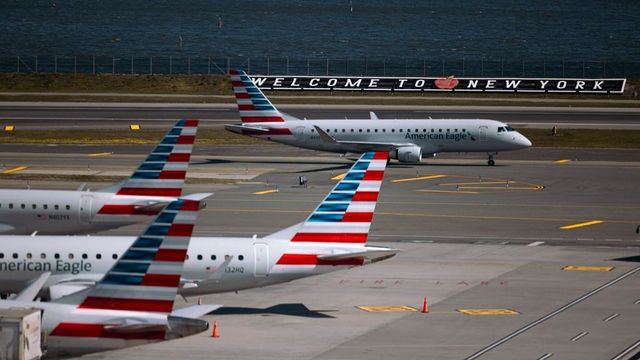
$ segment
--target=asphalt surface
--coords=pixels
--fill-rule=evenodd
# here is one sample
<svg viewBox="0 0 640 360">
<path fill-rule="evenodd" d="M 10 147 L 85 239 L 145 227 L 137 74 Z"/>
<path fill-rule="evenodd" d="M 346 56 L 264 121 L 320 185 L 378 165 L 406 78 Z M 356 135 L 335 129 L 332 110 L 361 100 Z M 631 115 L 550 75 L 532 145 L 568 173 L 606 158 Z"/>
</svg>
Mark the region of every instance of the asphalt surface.
<svg viewBox="0 0 640 360">
<path fill-rule="evenodd" d="M 447 106 L 386 106 L 364 105 L 284 105 L 274 104 L 281 110 L 295 117 L 313 119 L 369 119 L 369 111 L 375 111 L 379 118 L 388 119 L 405 118 L 412 119 L 443 118 L 448 119 L 463 118 L 467 119 L 482 118 L 503 121 L 517 127 L 538 127 L 549 128 L 555 126 L 581 128 L 622 129 L 640 129 L 640 108 L 579 108 L 533 107 Z M 35 129 L 91 127 L 98 128 L 116 128 L 126 126 L 131 123 L 137 123 L 149 127 L 166 126 L 166 122 L 182 118 L 196 118 L 202 121 L 201 126 L 212 127 L 240 121 L 236 104 L 147 104 L 125 103 L 71 103 L 1 102 L 0 107 L 0 117 L 2 125 L 13 124 L 21 128 L 31 128 Z"/>
<path fill-rule="evenodd" d="M 227 305 L 205 318 L 218 321 L 221 337 L 212 339 L 207 332 L 184 339 L 86 356 L 90 359 L 200 359 L 204 357 L 278 359 L 595 359 L 632 359 L 640 351 L 637 325 L 640 320 L 640 237 L 636 232 L 640 211 L 640 162 L 637 151 L 534 149 L 501 154 L 495 167 L 488 167 L 483 157 L 451 154 L 424 161 L 418 167 L 392 163 L 387 170 L 370 235 L 370 243 L 400 248 L 401 254 L 384 262 L 260 289 L 202 297 L 203 302 Z M 185 193 L 215 191 L 197 220 L 196 235 L 263 236 L 305 219 L 333 186 L 331 178 L 347 170 L 351 160 L 328 154 L 275 145 L 257 149 L 250 146 L 196 147 Z M 28 166 L 15 174 L 25 178 L 2 177 L 2 187 L 77 188 L 80 182 L 72 176 L 92 175 L 88 187 L 95 189 L 109 184 L 100 177 L 126 176 L 136 167 L 150 147 L 140 146 L 33 146 L 1 144 L 3 172 L 16 166 Z M 107 232 L 111 234 L 137 234 L 145 225 L 137 225 Z M 388 312 L 366 312 L 356 306 L 392 306 Z M 561 227 L 595 221 L 601 222 L 566 230 Z M 428 314 L 420 313 L 425 295 L 430 305 Z M 279 192 L 257 196 L 256 191 L 278 188 Z M 298 186 L 299 175 L 310 179 L 307 187 Z M 562 270 L 566 266 L 590 266 L 579 271 Z M 55 175 L 71 176 L 65 180 L 45 179 Z M 410 307 L 418 311 L 398 311 L 398 306 Z M 178 298 L 177 307 L 186 305 Z"/>
</svg>

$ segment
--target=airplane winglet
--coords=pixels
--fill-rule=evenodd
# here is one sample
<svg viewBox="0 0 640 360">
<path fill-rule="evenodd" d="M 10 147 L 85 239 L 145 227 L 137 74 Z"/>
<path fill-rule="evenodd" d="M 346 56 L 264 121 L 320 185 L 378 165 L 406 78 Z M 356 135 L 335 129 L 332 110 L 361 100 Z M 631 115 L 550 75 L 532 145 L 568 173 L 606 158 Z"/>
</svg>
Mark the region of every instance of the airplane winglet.
<svg viewBox="0 0 640 360">
<path fill-rule="evenodd" d="M 379 120 L 378 116 L 374 113 L 376 112 L 371 111 L 373 112 L 370 112 L 370 119 L 374 121 L 377 120 Z"/>
<path fill-rule="evenodd" d="M 22 301 L 33 301 L 49 278 L 52 272 L 43 273 L 35 280 L 28 286 L 15 296 L 15 300 Z"/>
</svg>

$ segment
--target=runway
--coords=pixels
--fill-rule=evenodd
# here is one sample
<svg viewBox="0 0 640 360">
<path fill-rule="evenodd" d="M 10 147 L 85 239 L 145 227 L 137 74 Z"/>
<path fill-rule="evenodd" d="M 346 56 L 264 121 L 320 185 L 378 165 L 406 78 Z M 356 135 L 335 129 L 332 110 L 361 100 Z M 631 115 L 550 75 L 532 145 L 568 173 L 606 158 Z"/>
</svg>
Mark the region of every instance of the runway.
<svg viewBox="0 0 640 360">
<path fill-rule="evenodd" d="M 451 154 L 424 161 L 418 167 L 392 163 L 387 169 L 370 235 L 370 243 L 400 248 L 401 254 L 384 262 L 266 288 L 203 297 L 203 302 L 227 305 L 205 318 L 218 321 L 221 337 L 213 339 L 206 333 L 179 340 L 86 356 L 90 359 L 118 359 L 132 357 L 143 359 L 199 359 L 206 357 L 276 359 L 514 359 L 613 359 L 627 351 L 620 359 L 629 359 L 639 352 L 637 326 L 640 319 L 640 236 L 635 232 L 639 224 L 640 196 L 635 185 L 640 182 L 638 151 L 534 149 L 501 154 L 495 167 L 486 167 L 484 157 Z M 329 154 L 273 145 L 258 149 L 248 146 L 195 146 L 186 193 L 214 191 L 198 220 L 196 235 L 263 236 L 305 219 L 336 182 L 331 179 L 347 170 L 352 160 Z M 89 176 L 88 188 L 95 189 L 107 186 L 113 177 L 127 176 L 143 158 L 149 146 L 35 146 L 0 144 L 4 171 L 20 166 L 26 167 L 0 180 L 2 187 L 77 188 L 80 182 L 74 176 Z M 137 234 L 144 226 L 138 225 L 107 232 L 111 234 Z M 429 314 L 420 313 L 425 295 L 429 303 Z M 298 184 L 299 175 L 310 179 L 307 188 Z M 385 312 L 367 312 L 357 306 L 369 306 Z M 176 306 L 185 306 L 184 300 L 178 298 Z M 263 195 L 255 193 L 278 189 Z"/>
<path fill-rule="evenodd" d="M 549 128 L 555 125 L 570 128 L 629 129 L 640 129 L 640 110 L 633 108 L 585 108 L 529 107 L 453 106 L 399 106 L 353 105 L 296 105 L 275 103 L 279 109 L 295 117 L 313 119 L 369 119 L 369 111 L 375 111 L 380 119 L 420 118 L 482 118 L 503 121 L 517 127 L 536 127 Z M 138 123 L 146 127 L 166 126 L 167 121 L 174 121 L 181 118 L 196 118 L 202 120 L 201 127 L 212 127 L 239 122 L 236 104 L 171 104 L 103 103 L 72 103 L 2 102 L 0 106 L 0 117 L 3 123 L 10 123 L 22 128 L 34 129 L 91 127 L 98 128 L 111 128 L 126 127 L 130 123 Z"/>
</svg>

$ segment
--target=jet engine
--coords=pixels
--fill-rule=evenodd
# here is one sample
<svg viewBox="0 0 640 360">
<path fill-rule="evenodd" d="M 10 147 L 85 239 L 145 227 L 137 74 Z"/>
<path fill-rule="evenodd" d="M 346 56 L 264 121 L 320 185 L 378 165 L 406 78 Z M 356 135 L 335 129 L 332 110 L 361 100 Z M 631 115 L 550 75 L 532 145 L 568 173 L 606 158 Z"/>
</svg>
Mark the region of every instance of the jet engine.
<svg viewBox="0 0 640 360">
<path fill-rule="evenodd" d="M 407 146 L 398 148 L 395 152 L 395 157 L 399 162 L 408 163 L 417 163 L 421 161 L 422 157 L 422 151 L 420 147 L 416 146 Z"/>
</svg>

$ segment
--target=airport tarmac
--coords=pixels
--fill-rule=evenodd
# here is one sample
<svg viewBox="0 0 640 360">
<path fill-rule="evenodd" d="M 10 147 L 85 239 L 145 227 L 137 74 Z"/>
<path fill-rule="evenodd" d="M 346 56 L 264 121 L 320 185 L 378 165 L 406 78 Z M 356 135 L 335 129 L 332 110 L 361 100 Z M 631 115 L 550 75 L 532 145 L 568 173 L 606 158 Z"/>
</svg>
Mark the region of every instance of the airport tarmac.
<svg viewBox="0 0 640 360">
<path fill-rule="evenodd" d="M 266 288 L 203 297 L 203 303 L 220 303 L 226 306 L 205 318 L 219 322 L 220 338 L 211 338 L 209 332 L 180 340 L 85 356 L 93 359 L 164 358 L 365 359 L 613 359 L 627 349 L 631 351 L 618 359 L 632 359 L 640 350 L 640 235 L 636 234 L 640 204 L 640 161 L 636 152 L 609 150 L 572 151 L 535 149 L 501 154 L 495 167 L 488 167 L 484 157 L 452 154 L 427 160 L 417 166 L 392 163 L 387 170 L 371 231 L 369 242 L 402 249 L 399 255 L 383 262 Z M 233 154 L 213 147 L 196 147 L 186 193 L 215 191 L 198 220 L 196 235 L 262 236 L 305 219 L 333 186 L 334 178 L 348 169 L 350 160 L 333 155 L 273 145 L 257 151 L 249 146 L 234 148 Z M 41 179 L 29 181 L 31 188 L 77 188 L 80 180 L 56 180 L 55 174 L 91 173 L 91 189 L 109 185 L 100 177 L 125 176 L 140 162 L 149 147 L 121 147 L 111 155 L 88 156 L 93 153 L 109 154 L 109 147 L 37 147 L 21 151 L 18 145 L 1 144 L 5 171 L 26 165 L 14 173 L 25 178 L 0 180 L 1 187 L 25 187 L 29 173 Z M 113 234 L 135 234 L 144 226 L 138 225 L 107 232 Z M 420 313 L 425 295 L 429 304 L 429 314 Z M 298 185 L 299 175 L 309 178 L 308 187 Z M 41 180 L 44 169 L 51 179 Z M 367 312 L 357 306 L 373 306 Z"/>
<path fill-rule="evenodd" d="M 516 127 L 550 128 L 554 126 L 565 128 L 628 129 L 640 129 L 640 111 L 636 108 L 595 107 L 591 108 L 578 107 L 574 108 L 568 107 L 450 106 L 334 105 L 280 104 L 274 103 L 282 111 L 299 118 L 318 119 L 370 119 L 369 111 L 375 111 L 379 119 L 418 119 L 437 118 L 452 119 L 459 118 L 474 119 L 481 118 L 502 121 Z M 231 103 L 211 104 L 123 103 L 22 102 L 0 102 L 0 117 L 2 125 L 15 124 L 27 129 L 39 129 L 110 128 L 127 127 L 129 123 L 138 123 L 145 127 L 165 127 L 167 123 L 182 118 L 196 118 L 201 120 L 201 127 L 214 127 L 229 123 L 237 123 L 239 118 L 236 105 Z"/>
</svg>

